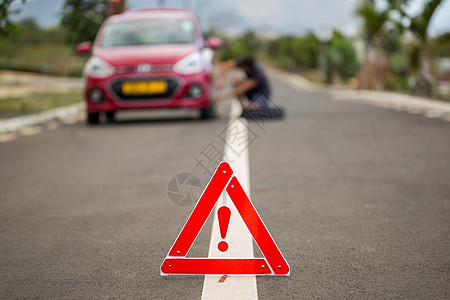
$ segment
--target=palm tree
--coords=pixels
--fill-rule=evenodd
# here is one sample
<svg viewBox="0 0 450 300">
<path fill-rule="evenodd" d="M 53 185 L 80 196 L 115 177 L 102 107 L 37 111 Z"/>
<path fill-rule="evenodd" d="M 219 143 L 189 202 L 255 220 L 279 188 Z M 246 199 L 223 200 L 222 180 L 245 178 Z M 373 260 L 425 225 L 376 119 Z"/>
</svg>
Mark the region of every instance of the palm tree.
<svg viewBox="0 0 450 300">
<path fill-rule="evenodd" d="M 385 29 L 385 24 L 389 19 L 389 9 L 377 9 L 373 1 L 368 2 L 364 1 L 357 9 L 356 14 L 363 19 L 364 37 L 366 44 L 365 52 L 366 60 L 370 51 L 373 50 L 375 54 L 376 61 L 375 62 L 376 85 L 377 89 L 383 89 L 382 70 L 382 39 Z M 362 88 L 368 88 L 367 75 L 367 68 L 363 68 L 362 81 Z"/>
<path fill-rule="evenodd" d="M 425 3 L 422 13 L 411 19 L 411 23 L 409 27 L 410 31 L 414 34 L 418 42 L 420 51 L 420 67 L 419 76 L 414 91 L 415 95 L 427 97 L 432 97 L 432 77 L 430 73 L 429 53 L 428 44 L 429 37 L 428 34 L 428 29 L 432 18 L 437 8 L 442 2 L 442 0 L 430 0 Z"/>
</svg>

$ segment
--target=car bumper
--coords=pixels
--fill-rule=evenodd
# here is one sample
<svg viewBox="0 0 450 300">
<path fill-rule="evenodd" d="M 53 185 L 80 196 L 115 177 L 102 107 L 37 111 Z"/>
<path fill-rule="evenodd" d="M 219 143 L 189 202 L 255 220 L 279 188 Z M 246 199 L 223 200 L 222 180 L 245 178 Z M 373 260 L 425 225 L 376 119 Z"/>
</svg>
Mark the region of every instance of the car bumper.
<svg viewBox="0 0 450 300">
<path fill-rule="evenodd" d="M 107 112 L 121 110 L 176 108 L 207 108 L 211 103 L 211 74 L 205 73 L 201 73 L 183 76 L 171 73 L 138 75 L 133 74 L 127 75 L 117 75 L 107 78 L 86 77 L 85 81 L 84 98 L 87 105 L 88 112 L 93 113 Z M 124 82 L 151 82 L 153 81 L 167 81 L 168 90 L 166 94 L 155 94 L 141 95 L 135 94 L 131 96 L 121 94 L 121 87 Z M 195 86 L 197 89 L 197 93 L 192 93 Z M 201 94 L 198 93 L 198 88 L 201 88 Z"/>
</svg>

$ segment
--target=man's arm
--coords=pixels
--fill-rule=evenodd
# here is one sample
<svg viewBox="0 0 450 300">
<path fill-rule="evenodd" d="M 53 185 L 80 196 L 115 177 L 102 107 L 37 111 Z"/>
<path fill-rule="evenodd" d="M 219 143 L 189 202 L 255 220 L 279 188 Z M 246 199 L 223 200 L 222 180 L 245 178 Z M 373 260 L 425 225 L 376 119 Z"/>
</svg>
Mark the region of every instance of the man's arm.
<svg viewBox="0 0 450 300">
<path fill-rule="evenodd" d="M 218 69 L 219 67 L 219 76 L 217 84 L 217 88 L 219 91 L 223 89 L 225 87 L 226 79 L 226 75 L 228 71 L 236 67 L 236 61 L 234 60 L 229 60 L 219 64 Z"/>
<path fill-rule="evenodd" d="M 222 100 L 227 98 L 236 97 L 242 102 L 243 100 L 242 96 L 244 96 L 246 92 L 257 86 L 258 82 L 254 79 L 247 79 L 238 84 L 231 90 L 225 94 L 221 94 L 220 91 L 225 87 L 226 79 L 226 75 L 228 71 L 238 66 L 236 60 L 229 60 L 222 63 L 218 65 L 219 76 L 218 81 L 216 86 L 219 93 L 218 94 L 215 100 L 216 104 L 219 104 Z"/>
</svg>

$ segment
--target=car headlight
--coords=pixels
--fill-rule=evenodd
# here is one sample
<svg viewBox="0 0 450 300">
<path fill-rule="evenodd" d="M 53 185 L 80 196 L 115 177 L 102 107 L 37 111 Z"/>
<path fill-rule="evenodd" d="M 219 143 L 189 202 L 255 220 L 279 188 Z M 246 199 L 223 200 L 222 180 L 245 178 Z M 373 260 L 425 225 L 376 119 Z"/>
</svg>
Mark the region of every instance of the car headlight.
<svg viewBox="0 0 450 300">
<path fill-rule="evenodd" d="M 182 74 L 187 75 L 198 73 L 202 71 L 203 69 L 203 60 L 201 54 L 198 52 L 193 52 L 180 60 L 173 66 L 173 70 L 178 73 Z"/>
<path fill-rule="evenodd" d="M 202 52 L 201 52 L 204 64 L 205 70 L 209 72 L 211 72 L 213 68 L 213 61 L 214 51 L 210 48 L 207 47 L 203 48 Z"/>
<path fill-rule="evenodd" d="M 102 78 L 107 77 L 113 74 L 115 71 L 114 67 L 113 67 L 108 63 L 104 60 L 98 57 L 91 57 L 87 63 L 83 73 L 86 75 Z"/>
</svg>

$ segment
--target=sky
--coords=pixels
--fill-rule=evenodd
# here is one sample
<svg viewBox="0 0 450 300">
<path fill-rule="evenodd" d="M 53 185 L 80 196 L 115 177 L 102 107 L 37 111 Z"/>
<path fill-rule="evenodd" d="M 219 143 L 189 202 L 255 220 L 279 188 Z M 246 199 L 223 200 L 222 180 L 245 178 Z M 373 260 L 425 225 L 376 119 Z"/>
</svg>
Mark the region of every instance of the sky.
<svg viewBox="0 0 450 300">
<path fill-rule="evenodd" d="M 164 2 L 167 7 L 189 8 L 193 10 L 200 16 L 202 27 L 207 28 L 212 27 L 228 34 L 238 34 L 250 29 L 269 35 L 286 34 L 300 34 L 310 31 L 316 32 L 332 28 L 346 31 L 351 35 L 355 35 L 359 31 L 360 22 L 354 14 L 355 8 L 361 0 L 243 0 L 239 1 L 221 0 L 128 0 L 129 9 L 155 8 L 159 2 Z M 60 19 L 60 13 L 64 0 L 28 0 L 23 5 L 21 0 L 17 0 L 13 3 L 12 8 L 20 8 L 22 12 L 12 18 L 16 21 L 28 17 L 34 17 L 41 26 L 46 27 L 57 25 Z M 432 20 L 429 33 L 434 36 L 450 31 L 450 0 L 444 0 Z M 411 15 L 417 15 L 426 0 L 412 0 L 408 9 Z M 378 1 L 382 6 L 383 1 Z"/>
</svg>

